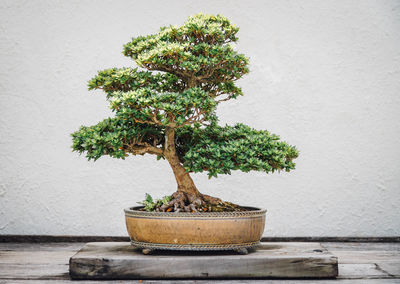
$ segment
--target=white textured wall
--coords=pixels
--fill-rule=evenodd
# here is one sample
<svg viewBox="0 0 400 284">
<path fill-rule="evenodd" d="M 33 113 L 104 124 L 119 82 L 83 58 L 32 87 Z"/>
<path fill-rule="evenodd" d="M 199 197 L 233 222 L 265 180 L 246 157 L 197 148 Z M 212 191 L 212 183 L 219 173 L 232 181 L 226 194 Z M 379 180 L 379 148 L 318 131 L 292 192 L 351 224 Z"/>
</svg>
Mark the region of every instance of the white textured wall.
<svg viewBox="0 0 400 284">
<path fill-rule="evenodd" d="M 133 66 L 133 61 L 121 55 L 122 45 L 135 36 L 156 32 L 161 25 L 181 24 L 188 16 L 199 12 L 224 14 L 240 27 L 238 50 L 250 56 L 252 72 L 240 81 L 246 96 L 220 106 L 218 112 L 222 123 L 244 122 L 256 128 L 269 129 L 300 149 L 296 171 L 288 174 L 239 173 L 208 180 L 206 173 L 193 176 L 200 190 L 237 203 L 265 207 L 269 210 L 265 236 L 398 236 L 400 232 L 400 1 L 191 1 L 81 1 L 41 1 L 1 0 L 0 5 L 0 166 L 0 234 L 126 235 L 122 209 L 135 204 L 147 191 L 156 197 L 175 191 L 174 177 L 166 162 L 156 162 L 154 156 L 132 157 L 124 161 L 105 157 L 94 163 L 70 151 L 70 134 L 83 124 L 91 125 L 110 115 L 103 93 L 87 91 L 86 82 L 99 70 L 112 67 Z"/>
</svg>

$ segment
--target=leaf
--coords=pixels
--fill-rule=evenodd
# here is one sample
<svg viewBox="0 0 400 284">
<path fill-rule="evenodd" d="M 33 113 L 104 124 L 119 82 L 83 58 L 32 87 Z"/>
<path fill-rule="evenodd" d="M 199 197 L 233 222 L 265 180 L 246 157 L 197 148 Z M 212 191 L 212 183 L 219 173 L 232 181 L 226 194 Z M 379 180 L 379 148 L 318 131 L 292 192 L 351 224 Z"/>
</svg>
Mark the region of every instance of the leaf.
<svg viewBox="0 0 400 284">
<path fill-rule="evenodd" d="M 145 195 L 145 201 L 149 203 L 153 203 L 153 199 L 151 195 L 147 193 Z"/>
</svg>

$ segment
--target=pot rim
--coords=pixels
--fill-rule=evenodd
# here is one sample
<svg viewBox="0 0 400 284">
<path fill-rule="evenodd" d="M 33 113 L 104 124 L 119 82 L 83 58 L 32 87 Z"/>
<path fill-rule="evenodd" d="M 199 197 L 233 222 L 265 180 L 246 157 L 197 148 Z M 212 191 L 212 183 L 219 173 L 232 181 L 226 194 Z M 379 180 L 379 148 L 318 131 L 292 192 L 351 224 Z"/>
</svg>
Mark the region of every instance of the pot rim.
<svg viewBox="0 0 400 284">
<path fill-rule="evenodd" d="M 176 212 L 165 212 L 141 211 L 137 210 L 145 206 L 135 206 L 124 209 L 125 215 L 127 217 L 167 217 L 171 218 L 188 217 L 198 217 L 202 218 L 213 217 L 220 217 L 218 218 L 225 217 L 251 217 L 262 216 L 266 214 L 267 210 L 256 207 L 246 206 L 240 206 L 244 208 L 249 209 L 249 211 L 243 211 L 221 212 Z"/>
</svg>

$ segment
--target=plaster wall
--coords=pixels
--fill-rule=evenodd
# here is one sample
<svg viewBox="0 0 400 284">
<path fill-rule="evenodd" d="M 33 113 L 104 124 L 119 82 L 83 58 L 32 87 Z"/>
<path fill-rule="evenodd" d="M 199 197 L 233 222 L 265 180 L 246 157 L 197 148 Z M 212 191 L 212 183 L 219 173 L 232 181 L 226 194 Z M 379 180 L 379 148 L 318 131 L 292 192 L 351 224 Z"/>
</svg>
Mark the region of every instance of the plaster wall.
<svg viewBox="0 0 400 284">
<path fill-rule="evenodd" d="M 183 23 L 187 16 L 200 12 L 223 14 L 240 27 L 238 50 L 250 57 L 250 72 L 240 82 L 246 96 L 220 106 L 218 112 L 222 124 L 240 122 L 276 133 L 300 150 L 296 171 L 273 175 L 235 172 L 231 175 L 209 180 L 205 174 L 194 174 L 194 180 L 203 192 L 245 205 L 261 206 L 269 209 L 265 236 L 396 236 L 400 235 L 400 2 L 392 1 L 225 1 L 218 0 L 158 1 L 92 1 L 86 0 L 44 1 L 1 0 L 0 6 L 0 234 L 109 235 L 126 235 L 122 209 L 136 204 L 147 192 L 157 197 L 173 192 L 176 186 L 171 170 L 165 161 L 156 162 L 153 156 L 131 157 L 124 161 L 105 157 L 94 163 L 71 151 L 71 133 L 81 125 L 91 125 L 111 115 L 102 92 L 88 92 L 86 82 L 100 70 L 112 67 L 134 66 L 133 61 L 121 55 L 122 45 L 132 37 L 156 32 L 160 26 Z"/>
</svg>

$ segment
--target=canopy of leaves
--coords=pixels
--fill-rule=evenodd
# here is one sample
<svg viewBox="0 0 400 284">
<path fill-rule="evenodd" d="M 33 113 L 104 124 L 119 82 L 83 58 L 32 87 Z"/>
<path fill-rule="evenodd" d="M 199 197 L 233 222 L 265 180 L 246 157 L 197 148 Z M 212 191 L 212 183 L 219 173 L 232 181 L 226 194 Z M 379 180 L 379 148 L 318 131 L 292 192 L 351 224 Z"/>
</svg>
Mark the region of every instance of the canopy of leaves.
<svg viewBox="0 0 400 284">
<path fill-rule="evenodd" d="M 161 28 L 159 33 L 145 37 L 139 36 L 124 46 L 124 54 L 133 58 L 138 65 L 152 71 L 142 71 L 137 68 L 114 68 L 101 71 L 89 82 L 89 89 L 100 89 L 104 90 L 113 110 L 119 115 L 139 123 L 150 124 L 161 126 L 175 127 L 209 120 L 218 103 L 242 95 L 242 90 L 233 82 L 248 72 L 248 60 L 245 56 L 234 51 L 230 43 L 237 41 L 236 35 L 238 28 L 231 24 L 229 20 L 222 16 L 199 14 L 191 17 L 180 27 L 172 26 Z M 155 70 L 164 72 L 150 72 Z"/>
<path fill-rule="evenodd" d="M 77 131 L 71 134 L 73 139 L 72 149 L 80 153 L 85 153 L 88 160 L 96 160 L 105 154 L 115 158 L 120 158 L 124 159 L 130 153 L 135 155 L 138 154 L 145 154 L 144 150 L 150 145 L 155 147 L 161 145 L 163 142 L 164 137 L 160 128 L 154 126 L 138 123 L 118 116 L 114 118 L 108 118 L 93 126 L 88 127 L 83 126 Z"/>
<path fill-rule="evenodd" d="M 296 148 L 280 140 L 279 136 L 270 133 L 264 130 L 256 130 L 243 124 L 237 124 L 233 126 L 219 126 L 214 123 L 204 128 L 199 126 L 182 128 L 178 131 L 177 148 L 179 157 L 187 171 L 196 172 L 208 171 L 209 177 L 217 177 L 217 174 L 230 174 L 232 170 L 239 170 L 246 172 L 251 170 L 269 172 L 284 170 L 289 171 L 295 168 L 295 164 L 292 160 L 298 156 L 298 152 Z"/>
<path fill-rule="evenodd" d="M 100 89 L 105 92 L 111 108 L 115 113 L 115 117 L 106 119 L 93 126 L 88 127 L 84 126 L 72 134 L 74 150 L 85 154 L 89 160 L 95 160 L 104 155 L 124 159 L 128 154 L 139 155 L 146 153 L 155 154 L 159 158 L 164 156 L 166 132 L 172 129 L 175 133 L 175 146 L 179 159 L 187 171 L 196 172 L 208 171 L 209 177 L 215 177 L 219 174 L 230 174 L 232 170 L 273 172 L 277 170 L 290 171 L 296 165 L 291 161 L 299 155 L 296 148 L 280 141 L 279 137 L 266 131 L 258 131 L 242 124 L 222 127 L 216 124 L 215 110 L 219 102 L 242 96 L 242 90 L 234 83 L 248 72 L 248 58 L 234 50 L 231 44 L 237 41 L 238 28 L 223 16 L 198 14 L 189 18 L 182 26 L 171 26 L 162 28 L 157 34 L 136 37 L 124 46 L 124 54 L 133 58 L 139 66 L 148 70 L 146 71 L 135 68 L 113 68 L 101 71 L 89 82 L 89 89 Z"/>
<path fill-rule="evenodd" d="M 172 26 L 161 28 L 160 32 L 156 34 L 147 36 L 141 36 L 134 38 L 124 46 L 124 54 L 133 58 L 139 66 L 143 67 L 149 70 L 155 70 L 167 72 L 175 75 L 182 79 L 190 88 L 196 85 L 201 87 L 208 91 L 214 96 L 225 94 L 230 98 L 234 98 L 243 93 L 233 82 L 249 72 L 248 67 L 248 58 L 242 54 L 237 53 L 229 43 L 237 41 L 236 33 L 238 32 L 238 28 L 231 24 L 228 19 L 220 15 L 215 16 L 200 14 L 191 17 L 180 27 Z"/>
<path fill-rule="evenodd" d="M 105 91 L 108 99 L 112 98 L 114 92 L 122 92 L 138 90 L 142 88 L 150 89 L 155 92 L 181 92 L 184 90 L 184 86 L 179 78 L 172 74 L 166 73 L 155 73 L 147 71 L 141 71 L 136 68 L 111 68 L 98 72 L 98 75 L 88 82 L 89 90 L 96 89 L 101 89 Z"/>
<path fill-rule="evenodd" d="M 136 91 L 114 93 L 114 98 L 111 102 L 111 108 L 116 111 L 118 116 L 122 116 L 128 119 L 132 117 L 135 122 L 175 127 L 194 122 L 199 119 L 208 119 L 216 107 L 216 102 L 204 91 L 197 87 L 186 90 L 181 93 L 164 93 L 158 94 L 147 88 L 143 88 Z"/>
<path fill-rule="evenodd" d="M 201 127 L 198 123 L 194 126 L 186 126 L 179 129 L 176 134 L 176 149 L 180 160 L 188 172 L 200 172 L 207 171 L 210 177 L 215 177 L 219 174 L 230 174 L 232 170 L 239 170 L 246 172 L 252 170 L 268 172 L 273 172 L 277 170 L 283 170 L 288 171 L 294 169 L 295 165 L 292 160 L 298 156 L 297 149 L 280 140 L 279 136 L 271 134 L 267 131 L 256 130 L 242 124 L 237 124 L 233 126 L 218 126 L 215 122 L 206 127 Z M 129 154 L 144 154 L 143 150 L 150 145 L 156 147 L 164 144 L 163 130 L 152 125 L 147 125 L 117 116 L 113 118 L 109 118 L 91 127 L 82 126 L 79 130 L 73 133 L 73 146 L 74 150 L 85 154 L 88 159 L 96 160 L 104 155 L 123 159 Z M 162 158 L 162 152 L 155 154 Z"/>
</svg>

